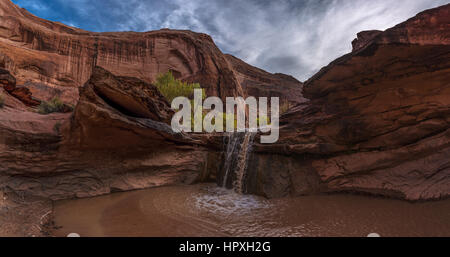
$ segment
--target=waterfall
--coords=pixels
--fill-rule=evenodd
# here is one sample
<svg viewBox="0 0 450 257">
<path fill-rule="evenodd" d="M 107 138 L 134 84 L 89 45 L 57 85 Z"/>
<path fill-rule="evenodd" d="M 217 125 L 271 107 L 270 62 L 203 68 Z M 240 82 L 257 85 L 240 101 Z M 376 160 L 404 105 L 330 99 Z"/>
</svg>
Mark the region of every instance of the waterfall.
<svg viewBox="0 0 450 257">
<path fill-rule="evenodd" d="M 247 131 L 248 132 L 243 132 L 227 133 L 224 139 L 224 155 L 222 169 L 222 177 L 221 186 L 224 187 L 231 185 L 236 192 L 241 194 L 245 193 L 245 180 L 247 176 L 247 171 L 248 161 L 251 154 L 253 142 L 256 133 Z"/>
<path fill-rule="evenodd" d="M 237 148 L 239 147 L 240 137 L 240 133 L 227 133 L 227 135 L 224 139 L 224 144 L 226 145 L 223 168 L 224 173 L 223 176 L 223 180 L 222 187 L 227 187 L 227 184 L 230 171 L 236 158 L 236 153 L 238 153 Z"/>
<path fill-rule="evenodd" d="M 237 165 L 235 170 L 236 174 L 236 179 L 234 183 L 234 190 L 238 193 L 244 194 L 244 186 L 249 156 L 251 152 L 252 148 L 253 140 L 255 134 L 250 132 L 246 132 L 243 140 L 240 153 L 239 152 L 239 157 Z"/>
</svg>

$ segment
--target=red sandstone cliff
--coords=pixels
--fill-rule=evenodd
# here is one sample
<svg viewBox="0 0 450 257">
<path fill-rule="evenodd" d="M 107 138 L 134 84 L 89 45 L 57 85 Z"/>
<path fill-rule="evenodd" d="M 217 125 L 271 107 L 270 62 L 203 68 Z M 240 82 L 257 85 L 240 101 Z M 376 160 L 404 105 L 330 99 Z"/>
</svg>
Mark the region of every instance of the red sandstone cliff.
<svg viewBox="0 0 450 257">
<path fill-rule="evenodd" d="M 46 100 L 57 94 L 65 101 L 75 105 L 78 95 L 77 89 L 85 83 L 91 75 L 94 66 L 100 66 L 118 75 L 138 78 L 151 83 L 158 74 L 171 70 L 176 76 L 185 80 L 198 82 L 207 90 L 207 94 L 221 97 L 252 94 L 259 96 L 267 96 L 271 93 L 288 97 L 292 103 L 301 102 L 301 83 L 292 78 L 267 73 L 248 65 L 242 65 L 237 73 L 234 67 L 239 61 L 229 62 L 230 57 L 223 54 L 208 35 L 189 31 L 164 30 L 141 33 L 131 32 L 103 33 L 94 33 L 41 19 L 18 7 L 8 0 L 0 0 L 0 67 L 9 70 L 16 78 L 19 85 L 25 84 L 37 99 Z M 249 79 L 253 84 L 248 91 L 240 83 L 246 84 Z M 285 83 L 290 93 L 286 95 Z"/>
<path fill-rule="evenodd" d="M 257 145 L 249 163 L 248 192 L 272 197 L 342 191 L 365 192 L 411 200 L 439 199 L 450 196 L 450 5 L 426 11 L 390 30 L 361 32 L 353 43 L 353 51 L 331 63 L 306 82 L 304 92 L 300 91 L 303 85 L 288 75 L 271 74 L 251 66 L 234 57 L 222 54 L 209 36 L 188 31 L 166 30 L 142 33 L 92 33 L 37 18 L 6 0 L 0 0 L 0 89 L 5 99 L 5 107 L 0 109 L 0 191 L 57 199 L 98 195 L 116 191 L 171 184 L 190 183 L 212 179 L 219 168 L 221 138 L 213 136 L 174 134 L 166 123 L 172 114 L 168 104 L 151 83 L 157 73 L 172 70 L 179 78 L 202 83 L 210 95 L 229 96 L 234 95 L 281 96 L 297 105 L 281 118 L 280 142 L 273 145 Z M 56 95 L 77 106 L 73 113 L 40 115 L 32 108 L 41 100 L 47 100 Z"/>
<path fill-rule="evenodd" d="M 353 42 L 354 49 L 351 53 L 336 60 L 319 72 L 305 83 L 304 95 L 311 100 L 294 108 L 282 118 L 281 140 L 276 145 L 260 146 L 260 151 L 291 154 L 290 161 L 271 161 L 274 170 L 284 170 L 279 174 L 269 174 L 261 169 L 260 174 L 267 182 L 266 188 L 254 189 L 272 195 L 282 195 L 291 192 L 299 194 L 323 190 L 365 192 L 415 200 L 444 198 L 450 196 L 450 4 L 439 8 L 426 11 L 407 21 L 383 32 L 371 31 L 358 34 L 358 39 Z"/>
</svg>

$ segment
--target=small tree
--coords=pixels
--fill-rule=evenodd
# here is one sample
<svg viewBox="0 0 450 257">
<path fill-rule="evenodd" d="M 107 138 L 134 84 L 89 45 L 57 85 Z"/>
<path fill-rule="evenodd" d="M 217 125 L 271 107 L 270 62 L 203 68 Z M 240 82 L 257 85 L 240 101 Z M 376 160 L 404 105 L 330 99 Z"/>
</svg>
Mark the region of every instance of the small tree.
<svg viewBox="0 0 450 257">
<path fill-rule="evenodd" d="M 173 75 L 171 71 L 159 75 L 156 80 L 155 85 L 163 96 L 169 101 L 169 103 L 173 101 L 176 97 L 183 96 L 189 98 L 193 98 L 194 89 L 201 89 L 200 83 L 189 83 L 176 79 Z M 203 98 L 207 97 L 206 96 L 203 88 Z"/>
<path fill-rule="evenodd" d="M 38 113 L 43 114 L 48 114 L 58 112 L 64 112 L 70 108 L 70 107 L 64 104 L 58 97 L 54 97 L 53 99 L 47 102 L 48 101 L 42 101 L 40 105 L 38 107 Z"/>
</svg>

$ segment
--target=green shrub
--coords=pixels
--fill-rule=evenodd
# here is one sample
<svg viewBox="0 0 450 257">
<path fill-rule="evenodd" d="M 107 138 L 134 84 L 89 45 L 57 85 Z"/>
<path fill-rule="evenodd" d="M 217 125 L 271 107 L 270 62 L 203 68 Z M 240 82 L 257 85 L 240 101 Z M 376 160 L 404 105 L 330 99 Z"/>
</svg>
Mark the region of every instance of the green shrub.
<svg viewBox="0 0 450 257">
<path fill-rule="evenodd" d="M 155 85 L 163 96 L 171 103 L 176 97 L 183 96 L 192 99 L 194 93 L 194 89 L 201 89 L 200 83 L 190 83 L 184 82 L 175 78 L 170 70 L 169 72 L 159 75 L 156 80 Z M 207 98 L 206 97 L 205 93 L 203 88 L 203 99 Z"/>
<path fill-rule="evenodd" d="M 157 78 L 155 84 L 159 91 L 167 100 L 170 104 L 176 97 L 182 96 L 191 99 L 191 108 L 192 106 L 191 118 L 192 130 L 194 126 L 194 103 L 193 98 L 195 89 L 202 89 L 202 99 L 206 98 L 205 90 L 201 88 L 200 83 L 189 83 L 176 79 L 173 75 L 171 71 L 166 72 L 168 73 L 160 74 Z M 203 112 L 203 119 L 205 115 Z"/>
<path fill-rule="evenodd" d="M 54 97 L 53 99 L 47 102 L 48 101 L 42 101 L 40 105 L 38 107 L 38 113 L 43 114 L 48 114 L 58 112 L 66 112 L 70 107 L 64 104 L 58 97 Z"/>
<path fill-rule="evenodd" d="M 203 93 L 202 98 L 205 99 L 206 97 L 205 90 L 201 88 L 200 83 L 187 83 L 177 79 L 173 75 L 171 71 L 159 75 L 156 80 L 155 85 L 163 96 L 171 103 L 176 97 L 183 96 L 191 99 L 191 105 L 192 109 L 191 118 L 191 125 L 192 131 L 194 128 L 194 122 L 195 124 L 194 115 L 194 104 L 192 99 L 194 93 L 194 89 L 202 89 Z M 257 122 L 258 126 L 263 119 L 267 123 L 265 124 L 270 124 L 270 118 L 265 116 L 257 118 Z M 224 130 L 226 129 L 227 113 L 223 113 L 220 115 L 223 119 Z M 234 115 L 230 114 L 229 118 L 234 120 L 234 127 L 237 128 L 237 121 Z M 210 111 L 204 110 L 202 114 L 202 122 L 206 115 Z M 215 121 L 213 118 L 213 124 Z M 286 109 L 290 106 L 287 106 Z"/>
<path fill-rule="evenodd" d="M 0 95 L 0 108 L 3 108 L 5 100 L 3 95 L 1 93 Z"/>
</svg>

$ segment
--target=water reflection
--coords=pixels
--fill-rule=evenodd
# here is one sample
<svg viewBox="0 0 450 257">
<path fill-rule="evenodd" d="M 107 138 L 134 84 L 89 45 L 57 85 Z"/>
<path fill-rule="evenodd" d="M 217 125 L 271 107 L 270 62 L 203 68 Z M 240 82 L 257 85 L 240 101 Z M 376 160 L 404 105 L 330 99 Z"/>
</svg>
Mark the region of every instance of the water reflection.
<svg viewBox="0 0 450 257">
<path fill-rule="evenodd" d="M 55 207 L 55 225 L 63 227 L 54 231 L 55 236 L 65 236 L 73 231 L 83 236 L 354 236 L 363 237 L 375 232 L 383 236 L 450 236 L 450 199 L 436 202 L 420 203 L 413 203 L 397 200 L 349 195 L 327 195 L 277 199 L 270 200 L 256 196 L 238 194 L 231 190 L 220 188 L 213 184 L 203 184 L 191 186 L 164 187 L 132 192 L 120 193 L 93 198 L 56 202 Z"/>
</svg>

